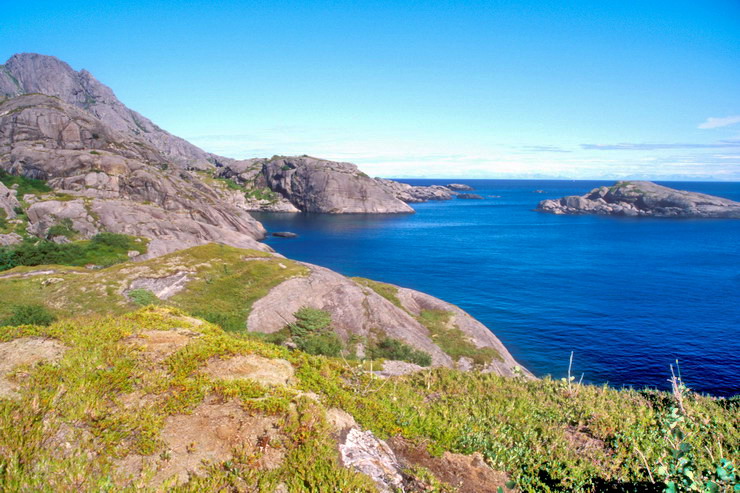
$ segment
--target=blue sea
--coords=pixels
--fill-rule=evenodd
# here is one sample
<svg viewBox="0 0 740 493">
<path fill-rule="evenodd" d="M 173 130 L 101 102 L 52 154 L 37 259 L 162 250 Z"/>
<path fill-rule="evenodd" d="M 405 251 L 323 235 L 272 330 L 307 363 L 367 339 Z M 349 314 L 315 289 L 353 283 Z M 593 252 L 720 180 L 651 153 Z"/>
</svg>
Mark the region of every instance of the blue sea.
<svg viewBox="0 0 740 493">
<path fill-rule="evenodd" d="M 683 379 L 693 390 L 718 396 L 740 394 L 740 220 L 623 218 L 592 216 L 558 216 L 533 211 L 540 200 L 584 193 L 608 181 L 454 180 L 471 185 L 485 200 L 454 200 L 414 204 L 417 214 L 381 215 L 253 214 L 270 231 L 292 231 L 301 235 L 295 239 L 270 238 L 265 240 L 279 252 L 295 259 L 326 266 L 348 276 L 361 276 L 420 290 L 458 305 L 492 329 L 518 361 L 538 376 L 564 377 L 573 351 L 573 374 L 585 382 L 616 386 L 669 388 L 670 366 L 678 360 Z M 740 183 L 666 182 L 666 186 L 716 195 L 740 201 Z M 445 184 L 450 180 L 401 180 L 416 185 Z"/>
</svg>

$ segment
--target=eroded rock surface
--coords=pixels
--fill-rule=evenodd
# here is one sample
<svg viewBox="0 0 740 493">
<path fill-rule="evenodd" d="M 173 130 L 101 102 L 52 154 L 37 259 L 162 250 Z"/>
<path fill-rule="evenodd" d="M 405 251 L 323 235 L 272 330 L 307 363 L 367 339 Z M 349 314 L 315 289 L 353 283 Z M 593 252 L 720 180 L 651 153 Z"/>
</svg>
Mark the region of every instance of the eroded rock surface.
<svg viewBox="0 0 740 493">
<path fill-rule="evenodd" d="M 381 492 L 391 493 L 395 491 L 403 491 L 403 478 L 401 474 L 401 468 L 392 449 L 383 441 L 379 439 L 370 431 L 362 431 L 357 428 L 351 428 L 339 446 L 340 454 L 342 462 L 345 467 L 350 467 L 370 477 Z"/>
<path fill-rule="evenodd" d="M 740 218 L 740 202 L 710 195 L 673 189 L 644 181 L 621 181 L 610 187 L 599 187 L 582 196 L 570 196 L 555 200 L 549 199 L 540 202 L 536 210 L 557 214 L 588 214 L 628 216 L 675 217 L 715 218 Z"/>
<path fill-rule="evenodd" d="M 224 403 L 212 398 L 202 403 L 191 414 L 168 416 L 160 436 L 167 446 L 166 452 L 153 456 L 130 455 L 118 461 L 116 467 L 119 476 L 127 483 L 140 477 L 145 469 L 157 471 L 146 486 L 155 487 L 167 480 L 173 481 L 177 484 L 186 482 L 190 475 L 201 475 L 208 465 L 229 460 L 235 450 L 260 454 L 253 467 L 260 469 L 272 469 L 279 466 L 285 454 L 285 450 L 277 446 L 280 437 L 278 417 L 255 414 L 243 410 L 239 403 L 232 401 Z"/>
<path fill-rule="evenodd" d="M 18 397 L 17 391 L 19 387 L 18 382 L 8 376 L 19 366 L 27 365 L 31 366 L 41 362 L 54 362 L 59 360 L 66 350 L 65 346 L 56 340 L 39 338 L 24 337 L 7 342 L 0 343 L 0 399 Z"/>
<path fill-rule="evenodd" d="M 273 359 L 251 354 L 237 356 L 226 359 L 216 358 L 208 362 L 202 373 L 218 379 L 227 380 L 248 379 L 267 386 L 283 386 L 292 383 L 294 379 L 294 368 L 287 360 L 277 358 Z"/>
</svg>

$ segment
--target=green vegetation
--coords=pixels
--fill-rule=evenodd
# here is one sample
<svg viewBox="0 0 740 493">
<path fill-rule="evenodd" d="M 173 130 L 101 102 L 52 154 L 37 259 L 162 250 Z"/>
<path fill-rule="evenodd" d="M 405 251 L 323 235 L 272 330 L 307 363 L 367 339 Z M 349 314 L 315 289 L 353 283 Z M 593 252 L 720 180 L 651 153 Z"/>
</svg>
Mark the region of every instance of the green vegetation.
<svg viewBox="0 0 740 493">
<path fill-rule="evenodd" d="M 462 357 L 470 358 L 476 365 L 484 365 L 488 364 L 494 360 L 502 361 L 501 357 L 495 349 L 491 348 L 480 348 L 476 346 L 471 342 L 466 334 L 456 326 L 450 327 L 450 320 L 453 313 L 443 310 L 422 310 L 418 318 L 419 322 L 429 329 L 433 341 L 446 353 L 454 360 L 457 361 Z"/>
<path fill-rule="evenodd" d="M 503 378 L 495 375 L 435 368 L 385 381 L 341 359 L 313 356 L 223 331 L 214 325 L 193 320 L 180 311 L 152 306 L 123 316 L 58 322 L 48 327 L 28 326 L 1 329 L 0 342 L 28 336 L 55 338 L 69 348 L 59 363 L 25 367 L 12 378 L 21 385 L 19 400 L 0 399 L 0 483 L 5 491 L 116 491 L 125 481 L 116 465 L 132 454 L 141 454 L 167 467 L 169 450 L 165 430 L 169 416 L 187 417 L 204 401 L 219 403 L 235 400 L 253 416 L 274 416 L 281 438 L 260 449 L 238 451 L 228 461 L 212 463 L 179 487 L 182 491 L 270 491 L 282 482 L 289 491 L 374 491 L 367 478 L 340 466 L 335 442 L 324 415 L 327 408 L 338 407 L 353 415 L 359 425 L 383 438 L 401 436 L 434 452 L 481 453 L 491 468 L 506 472 L 519 490 L 529 492 L 577 491 L 734 491 L 740 457 L 739 401 L 705 397 L 692 393 L 679 383 L 677 393 L 622 390 L 557 381 Z M 221 380 L 199 371 L 210 361 L 244 354 L 287 360 L 295 370 L 296 383 L 285 387 L 268 387 L 251 380 Z M 176 329 L 201 333 L 157 363 L 132 339 L 138 332 Z M 284 458 L 270 470 L 255 466 L 268 450 L 280 450 Z M 320 328 L 326 319 L 314 312 L 301 320 L 304 328 Z M 146 478 L 128 485 L 133 490 L 148 486 Z M 60 436 L 73 446 L 69 449 L 54 445 Z M 319 395 L 318 401 L 304 396 L 307 391 Z"/>
<path fill-rule="evenodd" d="M 11 307 L 11 315 L 1 320 L 0 321 L 0 327 L 9 326 L 29 325 L 46 326 L 50 325 L 56 320 L 56 316 L 43 305 L 33 304 L 29 305 L 19 305 Z"/>
<path fill-rule="evenodd" d="M 353 277 L 352 279 L 359 284 L 369 288 L 398 307 L 404 309 L 398 297 L 398 288 L 393 285 L 364 278 L 358 277 Z"/>
<path fill-rule="evenodd" d="M 19 266 L 33 266 L 53 264 L 73 266 L 82 266 L 90 264 L 101 266 L 108 266 L 128 260 L 128 251 L 136 251 L 141 254 L 147 252 L 147 240 L 124 235 L 109 233 L 101 233 L 88 240 L 59 244 L 45 240 L 40 240 L 28 238 L 20 244 L 0 248 L 0 271 L 9 269 Z M 61 225 L 59 231 L 67 226 Z"/>
<path fill-rule="evenodd" d="M 15 185 L 17 185 L 17 197 L 20 201 L 25 194 L 38 194 L 51 192 L 53 190 L 42 180 L 34 179 L 16 175 L 12 175 L 3 170 L 0 169 L 0 180 L 6 187 L 10 188 Z"/>
<path fill-rule="evenodd" d="M 254 188 L 245 192 L 245 197 L 248 199 L 253 199 L 261 201 L 266 201 L 270 203 L 275 203 L 279 199 L 279 195 L 275 192 L 267 188 Z"/>
<path fill-rule="evenodd" d="M 331 315 L 326 311 L 307 307 L 303 307 L 294 314 L 297 321 L 288 325 L 288 329 L 290 333 L 292 341 L 296 344 L 297 348 L 310 354 L 338 357 L 344 348 L 342 341 L 330 328 L 331 322 Z"/>
<path fill-rule="evenodd" d="M 72 220 L 68 218 L 64 218 L 57 224 L 53 226 L 48 229 L 46 234 L 47 240 L 57 236 L 63 236 L 69 239 L 73 238 L 79 232 L 73 228 Z"/>
<path fill-rule="evenodd" d="M 368 349 L 368 356 L 372 359 L 384 359 L 405 361 L 425 367 L 431 366 L 432 361 L 431 356 L 427 353 L 423 351 L 415 349 L 402 341 L 388 337 L 384 337 L 370 346 Z"/>
<path fill-rule="evenodd" d="M 156 305 L 159 304 L 159 299 L 152 291 L 145 289 L 134 289 L 128 292 L 128 297 L 136 304 L 140 306 Z"/>
<path fill-rule="evenodd" d="M 304 267 L 286 259 L 272 258 L 264 252 L 248 251 L 253 257 L 266 259 L 247 262 L 241 261 L 245 251 L 221 245 L 208 245 L 193 252 L 199 254 L 206 251 L 215 253 L 215 258 L 219 258 L 220 265 L 203 267 L 199 274 L 198 278 L 189 283 L 186 289 L 167 300 L 170 304 L 218 325 L 228 331 L 245 331 L 247 319 L 253 303 L 267 294 L 271 288 L 291 277 L 305 275 L 308 270 Z"/>
</svg>

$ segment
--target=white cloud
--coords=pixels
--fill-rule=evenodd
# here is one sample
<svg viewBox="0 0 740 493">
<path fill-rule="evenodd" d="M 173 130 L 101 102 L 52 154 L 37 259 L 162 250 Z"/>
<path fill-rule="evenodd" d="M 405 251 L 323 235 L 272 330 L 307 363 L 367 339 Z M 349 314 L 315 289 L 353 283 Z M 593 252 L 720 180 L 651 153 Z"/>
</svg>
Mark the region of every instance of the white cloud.
<svg viewBox="0 0 740 493">
<path fill-rule="evenodd" d="M 740 123 L 740 115 L 734 115 L 736 116 L 718 117 L 709 117 L 705 122 L 701 123 L 698 127 L 700 129 L 711 129 L 728 126 L 733 124 Z"/>
</svg>

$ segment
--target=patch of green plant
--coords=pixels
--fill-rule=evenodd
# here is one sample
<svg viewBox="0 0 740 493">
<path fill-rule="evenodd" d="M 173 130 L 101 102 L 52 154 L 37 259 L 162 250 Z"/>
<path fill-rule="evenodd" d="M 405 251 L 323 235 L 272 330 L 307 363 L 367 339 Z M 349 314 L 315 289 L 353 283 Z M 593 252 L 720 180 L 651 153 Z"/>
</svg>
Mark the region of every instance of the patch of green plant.
<svg viewBox="0 0 740 493">
<path fill-rule="evenodd" d="M 486 365 L 494 360 L 503 361 L 502 357 L 495 349 L 487 347 L 479 348 L 472 343 L 466 334 L 456 326 L 450 326 L 452 313 L 444 310 L 422 310 L 417 318 L 420 323 L 429 329 L 433 341 L 456 362 L 462 357 L 470 358 L 477 365 Z"/>
<path fill-rule="evenodd" d="M 368 349 L 368 356 L 373 359 L 382 359 L 406 361 L 420 366 L 427 367 L 431 365 L 432 361 L 431 356 L 425 352 L 414 348 L 400 340 L 388 337 L 384 337 L 371 345 Z"/>
<path fill-rule="evenodd" d="M 398 288 L 393 285 L 359 277 L 353 277 L 352 279 L 359 284 L 369 288 L 398 307 L 405 310 L 398 297 Z"/>
<path fill-rule="evenodd" d="M 344 348 L 342 341 L 330 328 L 331 322 L 331 315 L 326 311 L 307 307 L 303 307 L 294 314 L 296 321 L 287 326 L 292 340 L 299 349 L 309 354 L 331 356 L 335 357 L 339 356 Z"/>
<path fill-rule="evenodd" d="M 158 297 L 151 291 L 147 289 L 134 289 L 128 292 L 128 296 L 131 301 L 140 306 L 157 305 L 160 301 Z"/>
<path fill-rule="evenodd" d="M 12 307 L 10 316 L 0 320 L 0 326 L 11 326 L 28 325 L 47 326 L 51 324 L 56 320 L 56 316 L 44 306 L 39 304 L 26 304 Z"/>
<path fill-rule="evenodd" d="M 248 199 L 253 199 L 261 201 L 266 201 L 270 203 L 275 203 L 279 199 L 279 195 L 275 192 L 267 188 L 254 188 L 245 192 L 245 197 Z"/>
<path fill-rule="evenodd" d="M 10 188 L 17 185 L 17 196 L 20 200 L 26 194 L 38 194 L 50 192 L 53 190 L 42 180 L 34 179 L 19 175 L 12 175 L 5 171 L 0 169 L 0 180 L 6 187 Z"/>
<path fill-rule="evenodd" d="M 232 190 L 240 190 L 244 192 L 245 188 L 234 180 L 229 178 L 215 177 L 213 179 L 220 183 L 224 184 L 228 188 Z"/>
<path fill-rule="evenodd" d="M 58 244 L 51 241 L 28 238 L 20 244 L 0 247 L 0 271 L 10 269 L 18 266 L 57 265 L 82 266 L 90 264 L 101 266 L 108 266 L 129 260 L 128 251 L 136 251 L 140 254 L 147 252 L 147 240 L 124 235 L 109 233 L 100 233 L 91 239 L 62 244 Z"/>
<path fill-rule="evenodd" d="M 61 236 L 68 238 L 73 238 L 79 232 L 74 229 L 72 220 L 69 218 L 63 218 L 60 222 L 50 227 L 47 231 L 46 236 L 48 240 L 54 237 Z"/>
</svg>

